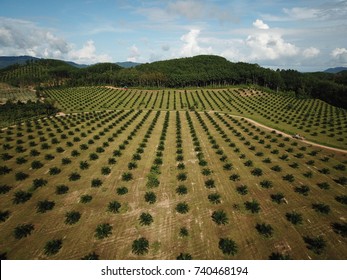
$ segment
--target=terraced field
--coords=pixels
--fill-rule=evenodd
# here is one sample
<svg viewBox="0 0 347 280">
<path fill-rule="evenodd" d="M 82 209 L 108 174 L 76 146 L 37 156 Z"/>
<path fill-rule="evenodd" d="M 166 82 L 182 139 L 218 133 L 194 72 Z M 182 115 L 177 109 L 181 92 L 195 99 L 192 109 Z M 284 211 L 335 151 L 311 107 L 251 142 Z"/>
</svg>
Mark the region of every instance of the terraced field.
<svg viewBox="0 0 347 280">
<path fill-rule="evenodd" d="M 346 110 L 334 107 L 318 99 L 299 99 L 289 95 L 269 93 L 253 89 L 241 88 L 210 90 L 203 89 L 197 90 L 163 90 L 159 91 L 139 90 L 129 90 L 100 87 L 84 87 L 59 90 L 48 90 L 47 95 L 59 101 L 62 111 L 73 112 L 79 112 L 112 109 L 116 110 L 123 109 L 183 110 L 193 109 L 199 111 L 213 111 L 224 112 L 240 116 L 248 117 L 261 123 L 291 134 L 299 134 L 311 141 L 338 148 L 347 149 L 347 114 Z"/>
<path fill-rule="evenodd" d="M 238 115 L 263 117 L 270 116 L 269 123 L 279 120 L 274 110 L 267 109 L 265 102 L 254 105 L 262 98 L 273 98 L 274 106 L 299 102 L 294 108 L 300 113 L 294 118 L 301 118 L 305 105 L 320 106 L 333 116 L 334 129 L 344 125 L 344 111 L 315 100 L 287 100 L 282 96 L 239 89 L 191 91 L 144 91 L 97 88 L 79 88 L 48 91 L 49 96 L 57 99 L 62 109 L 68 114 L 24 123 L 1 131 L 0 138 L 1 169 L 0 204 L 0 256 L 12 259 L 72 259 L 89 258 L 112 259 L 257 259 L 280 258 L 305 259 L 347 259 L 346 227 L 347 181 L 346 174 L 347 154 L 317 148 L 259 127 Z M 317 110 L 312 110 L 312 115 L 318 116 Z M 288 124 L 290 117 L 282 118 Z M 186 110 L 193 105 L 196 110 Z"/>
</svg>

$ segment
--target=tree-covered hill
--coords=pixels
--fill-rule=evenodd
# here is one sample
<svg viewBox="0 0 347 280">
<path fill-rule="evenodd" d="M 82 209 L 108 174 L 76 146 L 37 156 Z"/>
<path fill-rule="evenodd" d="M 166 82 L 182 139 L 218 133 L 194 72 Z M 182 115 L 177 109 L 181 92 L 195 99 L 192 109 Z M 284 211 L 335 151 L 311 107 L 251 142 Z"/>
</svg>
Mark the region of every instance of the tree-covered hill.
<svg viewBox="0 0 347 280">
<path fill-rule="evenodd" d="M 16 86 L 70 86 L 105 85 L 140 87 L 169 87 L 173 88 L 194 87 L 223 87 L 242 84 L 262 86 L 277 91 L 290 92 L 298 97 L 304 98 L 315 97 L 337 106 L 347 108 L 347 71 L 336 73 L 326 73 L 322 72 L 312 73 L 303 73 L 293 70 L 275 70 L 264 68 L 258 65 L 240 62 L 236 63 L 231 62 L 220 56 L 208 55 L 200 55 L 195 57 L 174 59 L 143 64 L 130 68 L 123 68 L 115 63 L 101 63 L 83 68 L 77 68 L 63 61 L 44 59 L 27 61 L 26 65 L 12 65 L 0 71 L 0 81 L 9 83 Z"/>
</svg>

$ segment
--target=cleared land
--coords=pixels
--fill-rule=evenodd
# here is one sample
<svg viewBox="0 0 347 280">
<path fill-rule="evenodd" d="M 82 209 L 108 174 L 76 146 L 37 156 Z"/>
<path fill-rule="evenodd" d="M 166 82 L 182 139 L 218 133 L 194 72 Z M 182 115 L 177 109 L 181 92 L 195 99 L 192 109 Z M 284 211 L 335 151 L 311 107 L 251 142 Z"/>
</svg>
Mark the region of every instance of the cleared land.
<svg viewBox="0 0 347 280">
<path fill-rule="evenodd" d="M 59 90 L 51 90 L 47 91 L 48 96 L 59 101 L 62 111 L 74 112 L 90 111 L 112 109 L 116 110 L 125 109 L 183 110 L 212 111 L 226 112 L 235 115 L 248 117 L 263 124 L 290 134 L 299 134 L 311 141 L 338 148 L 347 149 L 347 111 L 330 105 L 318 99 L 299 99 L 289 95 L 270 93 L 248 88 L 238 88 L 211 90 L 202 89 L 196 90 L 139 90 L 131 89 L 127 90 L 102 87 L 81 87 Z"/>
<path fill-rule="evenodd" d="M 101 88 L 78 88 L 61 91 L 53 90 L 48 94 L 58 100 L 64 111 L 71 114 L 28 122 L 1 131 L 1 194 L 0 253 L 11 259 L 79 259 L 93 252 L 102 259 L 175 259 L 183 252 L 195 259 L 268 259 L 273 252 L 295 259 L 347 259 L 346 232 L 346 167 L 347 161 L 346 154 L 317 148 L 259 127 L 244 119 L 231 116 L 228 112 L 242 114 L 238 110 L 254 101 L 246 96 L 254 93 L 238 95 L 240 102 L 222 102 L 222 96 L 236 99 L 236 89 L 206 91 L 151 91 L 117 90 Z M 219 247 L 220 238 L 234 239 L 238 250 L 234 255 L 224 254 Z M 142 237 L 149 241 L 148 253 L 136 254 L 133 250 L 133 241 Z M 346 112 L 315 100 L 298 100 L 325 108 L 334 115 L 344 116 Z M 47 241 L 60 240 L 59 250 L 52 254 L 47 254 Z M 108 234 L 106 226 L 103 239 L 96 230 L 102 223 L 112 227 Z M 26 236 L 18 237 L 22 225 L 29 225 Z M 197 108 L 207 112 L 186 110 L 198 99 Z M 333 123 L 342 125 L 343 119 L 335 117 Z M 152 219 L 141 219 L 143 213 L 151 215 Z M 254 97 L 270 94 L 257 92 Z M 83 109 L 96 112 L 77 112 Z M 260 119 L 261 104 L 257 108 Z M 311 244 L 321 245 L 320 250 Z M 281 102 L 279 96 L 274 105 Z M 69 215 L 72 211 L 81 215 Z M 227 113 L 210 112 L 223 110 Z"/>
<path fill-rule="evenodd" d="M 10 86 L 6 84 L 2 83 L 0 83 L 0 104 L 3 104 L 10 100 L 11 101 L 17 101 L 26 102 L 29 100 L 33 101 L 37 101 L 38 99 L 35 93 L 35 91 L 26 89 L 22 89 Z"/>
</svg>

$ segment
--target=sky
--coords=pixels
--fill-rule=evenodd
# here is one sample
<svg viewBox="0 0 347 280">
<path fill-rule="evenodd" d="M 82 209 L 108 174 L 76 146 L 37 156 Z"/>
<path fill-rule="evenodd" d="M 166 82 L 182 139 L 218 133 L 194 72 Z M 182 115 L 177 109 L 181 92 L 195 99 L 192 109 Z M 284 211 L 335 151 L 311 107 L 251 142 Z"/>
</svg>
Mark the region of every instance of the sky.
<svg viewBox="0 0 347 280">
<path fill-rule="evenodd" d="M 264 0 L 260 1 L 254 0 L 147 0 L 53 0 L 0 0 L 0 56 L 21 55 L 29 55 L 37 57 L 61 59 L 86 64 L 92 64 L 100 62 L 117 62 L 130 61 L 143 63 L 182 57 L 189 57 L 201 54 L 210 54 L 222 56 L 233 62 L 247 62 L 274 69 L 293 69 L 304 72 L 325 70 L 330 67 L 347 66 L 347 1 L 336 0 Z"/>
</svg>

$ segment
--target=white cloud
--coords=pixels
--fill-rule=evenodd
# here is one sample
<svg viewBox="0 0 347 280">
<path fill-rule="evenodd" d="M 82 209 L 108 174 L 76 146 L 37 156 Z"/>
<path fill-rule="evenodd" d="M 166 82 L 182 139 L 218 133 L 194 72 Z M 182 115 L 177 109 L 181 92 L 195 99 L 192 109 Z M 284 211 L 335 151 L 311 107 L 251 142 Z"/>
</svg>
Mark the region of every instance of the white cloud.
<svg viewBox="0 0 347 280">
<path fill-rule="evenodd" d="M 134 45 L 130 47 L 130 53 L 127 59 L 127 61 L 136 62 L 138 62 L 138 60 L 140 56 L 140 52 L 138 48 L 137 49 L 136 45 Z"/>
<path fill-rule="evenodd" d="M 96 48 L 93 40 L 88 40 L 81 49 L 73 50 L 72 49 L 68 55 L 70 59 L 78 63 L 89 63 L 106 62 L 112 60 L 110 59 L 112 58 L 107 55 L 103 54 L 100 55 L 96 54 Z"/>
<path fill-rule="evenodd" d="M 310 47 L 306 49 L 303 52 L 303 56 L 306 58 L 312 58 L 317 56 L 320 52 L 320 50 L 316 48 L 312 47 Z"/>
<path fill-rule="evenodd" d="M 259 60 L 268 59 L 273 60 L 278 59 L 282 57 L 289 57 L 294 56 L 298 54 L 299 50 L 295 45 L 285 41 L 280 34 L 273 32 L 260 32 L 262 33 L 257 33 L 248 36 L 246 40 L 246 44 L 251 50 L 250 58 L 255 60 Z"/>
<path fill-rule="evenodd" d="M 184 35 L 180 38 L 184 43 L 184 44 L 181 49 L 180 54 L 180 55 L 185 57 L 189 57 L 201 54 L 211 54 L 213 51 L 211 46 L 210 48 L 210 46 L 206 48 L 199 46 L 199 38 L 200 30 L 198 29 L 191 29 L 188 33 Z"/>
<path fill-rule="evenodd" d="M 345 48 L 335 48 L 331 53 L 331 55 L 336 62 L 345 65 L 347 64 L 347 49 Z"/>
<path fill-rule="evenodd" d="M 76 46 L 68 42 L 64 39 L 54 34 L 53 31 L 48 29 L 39 27 L 35 23 L 28 21 L 8 18 L 0 17 L 0 47 L 2 55 L 29 55 L 38 57 L 68 60 L 72 60 L 79 63 L 93 63 L 106 61 L 110 61 L 111 57 L 105 54 L 98 54 L 95 46 L 92 40 L 87 41 L 81 49 L 77 49 Z"/>
<path fill-rule="evenodd" d="M 70 49 L 69 44 L 63 39 L 56 36 L 49 30 L 37 27 L 33 22 L 22 20 L 0 17 L 0 46 L 3 50 L 3 52 L 10 53 L 14 55 L 21 55 L 25 54 L 37 56 L 41 56 L 45 53 L 54 54 L 60 57 L 68 53 Z"/>
<path fill-rule="evenodd" d="M 253 21 L 253 26 L 259 29 L 269 29 L 269 26 L 266 24 L 261 20 L 257 19 L 254 23 Z"/>
</svg>

